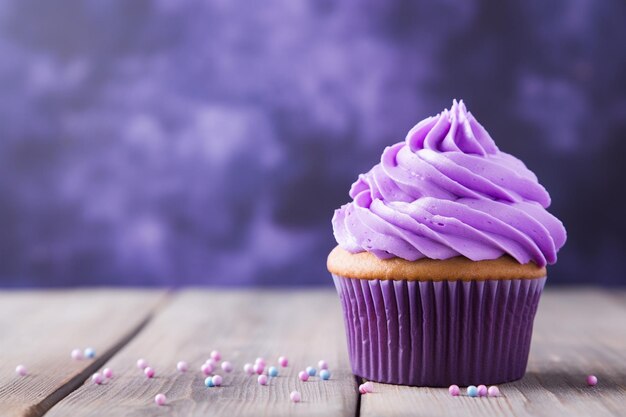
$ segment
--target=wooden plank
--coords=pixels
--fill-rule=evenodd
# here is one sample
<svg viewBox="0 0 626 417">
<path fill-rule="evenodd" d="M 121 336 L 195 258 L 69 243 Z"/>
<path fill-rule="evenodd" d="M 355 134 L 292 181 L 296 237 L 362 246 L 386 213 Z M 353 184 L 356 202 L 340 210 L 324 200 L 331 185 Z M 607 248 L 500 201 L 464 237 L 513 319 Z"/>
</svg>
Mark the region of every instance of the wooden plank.
<svg viewBox="0 0 626 417">
<path fill-rule="evenodd" d="M 292 416 L 356 416 L 358 395 L 355 380 L 349 369 L 345 337 L 339 301 L 333 290 L 281 291 L 187 291 L 177 296 L 141 333 L 107 364 L 119 374 L 109 385 L 99 386 L 87 383 L 51 409 L 47 416 L 143 416 L 175 415 L 194 416 Z M 255 377 L 247 376 L 242 369 L 245 362 L 253 362 L 258 355 L 274 362 L 279 355 L 288 356 L 291 366 L 281 370 L 281 375 L 271 380 L 268 387 L 258 385 Z M 199 369 L 213 349 L 218 349 L 236 368 L 230 375 L 220 372 L 224 377 L 223 387 L 207 389 L 203 384 L 204 377 Z M 333 374 L 329 381 L 321 381 L 316 377 L 305 383 L 297 380 L 297 373 L 308 365 L 315 365 L 322 358 L 329 362 Z M 149 380 L 136 367 L 136 360 L 143 356 L 156 369 L 157 377 Z M 183 375 L 174 369 L 178 360 L 190 362 L 190 371 Z M 169 406 L 159 407 L 153 403 L 158 392 L 166 393 Z M 295 388 L 302 393 L 303 402 L 296 404 L 290 402 L 289 395 Z"/>
<path fill-rule="evenodd" d="M 0 415 L 5 416 L 41 416 L 57 402 L 79 386 L 130 337 L 137 331 L 164 297 L 164 291 L 95 290 L 49 291 L 31 292 L 13 291 L 0 293 Z M 95 359 L 76 361 L 70 358 L 71 349 L 93 347 L 98 355 Z M 19 364 L 25 365 L 30 373 L 26 377 L 15 376 L 15 367 Z"/>
<path fill-rule="evenodd" d="M 500 386 L 503 396 L 499 398 L 450 397 L 446 389 L 403 387 L 375 383 L 376 393 L 361 396 L 361 416 L 395 415 L 434 416 L 620 416 L 626 415 L 626 307 L 617 301 L 605 291 L 585 289 L 548 289 L 543 295 L 535 323 L 534 333 L 527 374 L 522 380 Z M 587 374 L 595 374 L 599 380 L 598 387 L 586 387 L 585 379 Z"/>
</svg>

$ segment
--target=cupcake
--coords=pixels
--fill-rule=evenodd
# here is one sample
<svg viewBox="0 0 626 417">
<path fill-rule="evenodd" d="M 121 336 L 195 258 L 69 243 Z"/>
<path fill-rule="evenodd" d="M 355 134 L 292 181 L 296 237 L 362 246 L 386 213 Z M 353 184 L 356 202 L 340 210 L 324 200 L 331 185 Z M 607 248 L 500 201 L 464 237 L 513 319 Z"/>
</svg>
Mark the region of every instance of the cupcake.
<svg viewBox="0 0 626 417">
<path fill-rule="evenodd" d="M 338 245 L 329 255 L 327 264 L 342 303 L 351 365 L 355 375 L 378 382 L 418 386 L 437 386 L 503 383 L 521 378 L 525 373 L 531 340 L 533 321 L 546 279 L 546 265 L 555 263 L 557 251 L 565 244 L 566 234 L 563 224 L 546 210 L 550 203 L 550 196 L 527 167 L 512 155 L 500 151 L 486 130 L 467 110 L 463 102 L 454 101 L 451 108 L 422 121 L 410 130 L 405 140 L 386 148 L 379 163 L 368 172 L 359 176 L 349 192 L 352 201 L 335 211 L 332 223 Z"/>
</svg>

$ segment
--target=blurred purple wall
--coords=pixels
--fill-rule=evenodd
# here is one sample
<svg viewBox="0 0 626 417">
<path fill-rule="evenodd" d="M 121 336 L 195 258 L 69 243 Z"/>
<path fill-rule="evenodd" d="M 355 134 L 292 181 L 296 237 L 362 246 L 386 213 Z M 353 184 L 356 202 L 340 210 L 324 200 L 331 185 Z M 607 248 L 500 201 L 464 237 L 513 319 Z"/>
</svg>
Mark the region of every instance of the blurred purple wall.
<svg viewBox="0 0 626 417">
<path fill-rule="evenodd" d="M 0 286 L 124 285 L 245 284 L 330 284 L 324 257 L 334 245 L 330 223 L 333 209 L 348 201 L 347 190 L 358 174 L 376 163 L 384 146 L 401 140 L 415 122 L 450 105 L 452 98 L 463 98 L 502 149 L 523 159 L 553 196 L 552 211 L 564 221 L 570 237 L 551 273 L 551 282 L 625 284 L 626 202 L 624 195 L 626 140 L 626 5 L 621 1 L 485 2 L 461 0 L 439 2 L 391 1 L 280 1 L 262 2 L 159 0 L 155 2 L 99 0 L 41 2 L 17 0 L 0 2 Z"/>
</svg>

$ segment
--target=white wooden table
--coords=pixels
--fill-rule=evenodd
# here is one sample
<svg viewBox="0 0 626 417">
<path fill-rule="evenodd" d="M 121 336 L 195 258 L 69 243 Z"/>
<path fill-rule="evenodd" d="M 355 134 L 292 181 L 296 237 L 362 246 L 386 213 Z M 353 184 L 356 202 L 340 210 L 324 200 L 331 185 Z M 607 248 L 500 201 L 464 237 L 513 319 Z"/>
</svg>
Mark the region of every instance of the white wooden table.
<svg viewBox="0 0 626 417">
<path fill-rule="evenodd" d="M 350 373 L 339 301 L 333 290 L 259 290 L 231 291 L 190 289 L 178 292 L 151 290 L 106 289 L 98 290 L 0 292 L 0 416 L 230 416 L 405 416 L 626 416 L 626 292 L 589 289 L 549 289 L 544 293 L 536 321 L 528 372 L 523 380 L 499 386 L 503 395 L 498 398 L 450 397 L 447 390 L 375 384 L 375 393 L 359 395 L 357 388 L 360 381 Z M 278 355 L 286 355 L 292 363 L 266 386 L 261 386 L 241 368 L 259 356 L 275 361 Z M 234 372 L 224 375 L 223 387 L 205 388 L 200 367 L 214 348 L 235 365 Z M 297 372 L 323 358 L 329 362 L 333 376 L 327 382 L 316 377 L 305 383 L 297 380 Z M 103 367 L 111 367 L 117 375 L 106 385 L 93 385 L 89 376 Z M 72 348 L 93 346 L 98 354 L 94 360 L 75 361 L 70 358 Z M 143 356 L 156 371 L 156 377 L 148 380 L 134 365 Z M 595 387 L 585 386 L 586 374 L 597 374 L 600 383 Z M 169 404 L 158 408 L 153 397 L 161 392 L 166 394 Z M 297 405 L 289 401 L 289 393 L 297 388 L 304 399 Z M 179 360 L 190 362 L 190 371 L 181 375 L 175 368 Z M 23 378 L 15 375 L 16 364 L 26 364 L 30 374 Z"/>
</svg>

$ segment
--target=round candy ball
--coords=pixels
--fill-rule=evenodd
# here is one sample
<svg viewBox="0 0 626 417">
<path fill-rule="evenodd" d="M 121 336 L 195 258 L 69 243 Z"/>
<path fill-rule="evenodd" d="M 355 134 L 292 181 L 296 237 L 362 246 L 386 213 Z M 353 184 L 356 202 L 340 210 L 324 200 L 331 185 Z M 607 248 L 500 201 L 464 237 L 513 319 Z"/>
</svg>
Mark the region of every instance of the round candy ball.
<svg viewBox="0 0 626 417">
<path fill-rule="evenodd" d="M 479 385 L 477 388 L 477 392 L 478 396 L 482 397 L 487 396 L 488 391 L 486 386 L 484 385 Z"/>
<path fill-rule="evenodd" d="M 331 374 L 330 373 L 327 369 L 322 369 L 319 374 L 319 375 L 322 380 L 326 380 L 330 379 Z"/>
<path fill-rule="evenodd" d="M 308 376 L 315 376 L 316 372 L 316 369 L 310 366 L 306 368 L 306 372 L 310 375 Z"/>
<path fill-rule="evenodd" d="M 490 386 L 488 389 L 488 396 L 491 397 L 496 397 L 500 396 L 500 392 L 498 387 L 496 386 Z"/>
<path fill-rule="evenodd" d="M 254 366 L 250 363 L 246 363 L 243 368 L 245 373 L 249 375 L 253 375 L 255 373 L 254 368 Z"/>
<path fill-rule="evenodd" d="M 255 364 L 260 364 L 264 367 L 265 367 L 266 363 L 265 359 L 261 357 L 257 357 L 255 361 Z"/>
<path fill-rule="evenodd" d="M 471 397 L 477 397 L 478 395 L 478 390 L 476 386 L 475 386 L 472 385 L 467 387 L 467 395 Z"/>
<path fill-rule="evenodd" d="M 113 373 L 112 369 L 108 368 L 106 368 L 102 371 L 102 375 L 106 378 L 108 379 L 112 379 L 113 377 Z"/>
<path fill-rule="evenodd" d="M 161 406 L 165 405 L 167 400 L 165 395 L 161 393 L 160 393 L 156 395 L 154 400 L 157 405 Z"/>
<path fill-rule="evenodd" d="M 95 357 L 96 355 L 96 353 L 94 349 L 92 348 L 86 348 L 84 351 L 84 357 L 87 358 L 91 359 Z"/>
<path fill-rule="evenodd" d="M 71 358 L 75 360 L 79 360 L 83 359 L 83 351 L 79 349 L 73 349 L 71 352 Z"/>
<path fill-rule="evenodd" d="M 183 372 L 183 373 L 188 371 L 188 363 L 184 361 L 179 361 L 177 364 L 177 369 L 179 372 Z"/>
<path fill-rule="evenodd" d="M 265 375 L 259 375 L 257 380 L 260 385 L 267 385 L 268 381 L 268 377 Z"/>
<path fill-rule="evenodd" d="M 221 359 L 221 353 L 217 350 L 213 350 L 210 355 L 212 359 L 216 361 L 220 361 Z"/>
<path fill-rule="evenodd" d="M 91 379 L 93 383 L 99 385 L 103 383 L 104 379 L 103 375 L 100 373 L 94 373 Z"/>
<path fill-rule="evenodd" d="M 364 388 L 365 388 L 368 393 L 373 393 L 374 391 L 374 386 L 372 382 L 370 381 L 368 381 L 362 384 Z"/>
<path fill-rule="evenodd" d="M 213 358 L 208 358 L 205 362 L 205 364 L 207 364 L 211 366 L 212 368 L 216 368 L 218 364 Z"/>
<path fill-rule="evenodd" d="M 213 377 L 209 376 L 205 379 L 204 383 L 206 387 L 212 387 L 214 386 Z"/>
<path fill-rule="evenodd" d="M 598 381 L 597 377 L 593 375 L 589 375 L 588 377 L 587 375 L 586 381 L 589 386 L 593 386 L 597 385 Z"/>
<path fill-rule="evenodd" d="M 148 368 L 148 363 L 145 359 L 141 358 L 142 359 L 138 359 L 136 364 L 137 366 L 137 368 L 144 370 L 147 366 Z"/>
<path fill-rule="evenodd" d="M 318 362 L 318 366 L 320 370 L 328 369 L 328 365 L 326 361 L 325 360 L 321 360 Z"/>
<path fill-rule="evenodd" d="M 277 368 L 273 366 L 271 366 L 268 370 L 268 375 L 271 377 L 277 377 L 279 373 Z"/>
<path fill-rule="evenodd" d="M 221 365 L 222 370 L 225 372 L 230 373 L 233 369 L 233 365 L 228 361 L 224 361 Z"/>
<path fill-rule="evenodd" d="M 281 355 L 278 359 L 278 364 L 282 367 L 287 367 L 288 365 L 288 359 L 286 357 L 282 356 Z M 296 392 L 295 390 L 294 392 Z"/>
<path fill-rule="evenodd" d="M 213 372 L 213 367 L 211 364 L 207 363 L 206 363 L 201 366 L 201 370 L 203 374 L 208 376 L 209 375 Z"/>
<path fill-rule="evenodd" d="M 26 376 L 27 374 L 27 368 L 23 365 L 18 365 L 15 370 L 16 374 L 20 376 Z"/>
<path fill-rule="evenodd" d="M 296 391 L 292 391 L 290 394 L 290 398 L 292 402 L 297 403 L 301 401 L 301 396 L 300 392 Z"/>
<path fill-rule="evenodd" d="M 212 378 L 213 385 L 215 386 L 219 386 L 221 385 L 223 381 L 222 376 L 218 375 L 214 375 Z"/>
<path fill-rule="evenodd" d="M 308 380 L 309 378 L 309 374 L 305 371 L 300 371 L 298 375 L 299 379 L 304 382 Z"/>
<path fill-rule="evenodd" d="M 368 392 L 365 387 L 364 387 L 362 383 L 358 388 L 359 392 L 359 393 L 363 394 L 367 394 Z"/>
<path fill-rule="evenodd" d="M 144 374 L 145 374 L 147 378 L 153 378 L 155 374 L 155 373 L 154 369 L 150 367 L 146 367 L 144 370 Z"/>
<path fill-rule="evenodd" d="M 262 363 L 255 363 L 253 367 L 254 373 L 258 374 L 259 375 L 263 374 L 265 367 L 266 366 Z"/>
<path fill-rule="evenodd" d="M 460 389 L 458 385 L 451 385 L 448 390 L 449 390 L 450 395 L 455 396 L 459 396 L 460 394 Z"/>
</svg>

